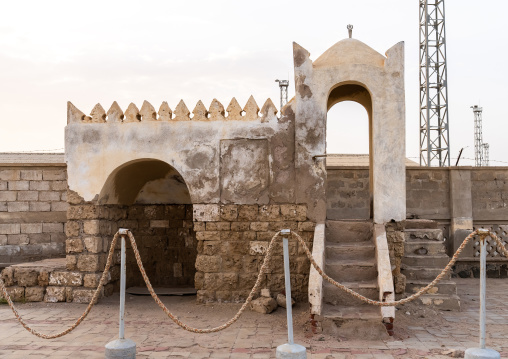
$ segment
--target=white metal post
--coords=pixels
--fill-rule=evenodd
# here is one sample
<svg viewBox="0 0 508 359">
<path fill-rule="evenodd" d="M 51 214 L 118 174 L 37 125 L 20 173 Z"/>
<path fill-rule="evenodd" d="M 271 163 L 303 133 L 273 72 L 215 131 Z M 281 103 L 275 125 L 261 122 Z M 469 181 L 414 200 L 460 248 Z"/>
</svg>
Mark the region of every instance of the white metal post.
<svg viewBox="0 0 508 359">
<path fill-rule="evenodd" d="M 125 302 L 126 280 L 126 255 L 125 240 L 125 236 L 123 233 L 121 236 L 121 267 L 120 290 L 120 315 L 119 322 L 119 339 L 124 339 L 124 324 Z"/>
<path fill-rule="evenodd" d="M 288 343 L 278 346 L 276 350 L 276 358 L 281 359 L 306 359 L 306 348 L 298 344 L 294 344 L 292 310 L 291 287 L 290 278 L 289 255 L 289 245 L 288 238 L 291 232 L 289 229 L 284 229 L 280 231 L 283 238 L 284 271 L 285 279 L 286 305 L 287 318 L 288 336 Z"/>
<path fill-rule="evenodd" d="M 487 250 L 486 246 L 487 242 L 486 238 L 482 235 L 481 242 L 481 246 L 480 269 L 480 348 L 485 350 L 486 346 L 486 264 Z"/>
<path fill-rule="evenodd" d="M 283 240 L 284 269 L 285 279 L 286 304 L 287 317 L 288 337 L 288 344 L 294 344 L 293 331 L 292 307 L 291 294 L 290 272 L 289 263 L 289 255 L 288 240 L 289 230 L 282 230 Z"/>
<path fill-rule="evenodd" d="M 481 246 L 480 261 L 480 321 L 480 333 L 479 348 L 470 348 L 465 351 L 465 359 L 500 359 L 500 355 L 496 350 L 486 348 L 486 269 L 487 247 L 487 241 L 486 239 L 489 233 L 488 230 L 483 229 L 479 229 L 480 242 Z"/>
<path fill-rule="evenodd" d="M 128 234 L 129 230 L 121 228 L 118 232 L 121 237 L 121 263 L 120 292 L 120 303 L 119 326 L 119 338 L 106 344 L 105 349 L 105 359 L 135 359 L 136 355 L 136 343 L 129 339 L 125 339 L 124 323 L 125 311 L 126 272 L 126 237 Z"/>
</svg>

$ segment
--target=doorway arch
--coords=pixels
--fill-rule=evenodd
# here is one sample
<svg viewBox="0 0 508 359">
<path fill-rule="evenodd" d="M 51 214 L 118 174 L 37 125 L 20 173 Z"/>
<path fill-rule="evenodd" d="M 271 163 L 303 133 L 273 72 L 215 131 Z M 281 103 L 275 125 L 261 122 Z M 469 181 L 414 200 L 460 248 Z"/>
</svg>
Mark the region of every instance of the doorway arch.
<svg viewBox="0 0 508 359">
<path fill-rule="evenodd" d="M 371 94 L 364 85 L 357 83 L 344 83 L 337 85 L 330 90 L 327 101 L 327 120 L 326 135 L 327 141 L 330 139 L 328 113 L 335 105 L 348 101 L 355 102 L 364 108 L 366 112 L 368 145 L 368 162 L 364 155 L 342 155 L 334 156 L 327 152 L 327 184 L 326 188 L 327 204 L 327 219 L 373 219 L 373 184 L 374 178 L 372 168 L 373 161 L 372 128 L 373 115 Z M 348 128 L 342 123 L 340 127 L 340 131 L 347 132 Z M 348 132 L 349 137 L 353 137 L 358 134 Z"/>
<path fill-rule="evenodd" d="M 108 218 L 103 225 L 117 226 L 130 229 L 133 233 L 147 274 L 154 287 L 170 287 L 175 288 L 194 287 L 195 265 L 197 253 L 197 243 L 192 220 L 192 204 L 189 190 L 184 179 L 176 169 L 167 163 L 157 159 L 145 158 L 131 161 L 116 168 L 108 177 L 101 191 L 98 201 Z M 133 255 L 127 255 L 127 287 L 144 287 L 144 282 Z"/>
</svg>

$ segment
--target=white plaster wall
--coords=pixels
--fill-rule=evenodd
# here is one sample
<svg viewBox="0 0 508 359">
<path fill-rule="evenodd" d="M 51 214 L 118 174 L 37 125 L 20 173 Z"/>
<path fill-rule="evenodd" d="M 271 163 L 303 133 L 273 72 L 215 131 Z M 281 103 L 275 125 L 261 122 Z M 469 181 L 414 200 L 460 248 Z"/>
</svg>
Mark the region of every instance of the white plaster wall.
<svg viewBox="0 0 508 359">
<path fill-rule="evenodd" d="M 96 199 L 110 174 L 117 168 L 128 162 L 139 159 L 158 159 L 171 165 L 180 173 L 187 185 L 193 203 L 218 203 L 220 199 L 220 140 L 241 138 L 258 139 L 270 138 L 277 133 L 284 133 L 290 127 L 290 122 L 281 122 L 274 116 L 268 122 L 252 121 L 156 121 L 133 123 L 70 123 L 65 128 L 66 156 L 69 189 L 75 191 L 87 201 Z M 238 181 L 250 180 L 239 176 Z"/>
</svg>

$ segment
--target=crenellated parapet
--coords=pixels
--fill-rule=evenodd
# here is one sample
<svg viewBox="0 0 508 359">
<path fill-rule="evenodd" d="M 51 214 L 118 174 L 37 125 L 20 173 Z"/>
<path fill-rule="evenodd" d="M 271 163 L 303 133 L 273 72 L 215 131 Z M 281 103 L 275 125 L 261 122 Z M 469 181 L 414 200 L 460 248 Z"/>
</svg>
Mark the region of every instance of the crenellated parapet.
<svg viewBox="0 0 508 359">
<path fill-rule="evenodd" d="M 191 113 L 182 99 L 173 112 L 166 101 L 161 104 L 158 111 L 147 101 L 144 101 L 140 109 L 133 103 L 130 103 L 125 111 L 122 110 L 115 100 L 107 112 L 104 109 L 100 104 L 95 105 L 89 115 L 86 115 L 70 102 L 68 102 L 67 113 L 67 124 L 80 123 L 120 123 L 158 121 L 164 121 L 168 122 L 175 121 L 252 121 L 269 122 L 277 119 L 277 109 L 271 99 L 267 99 L 260 110 L 252 95 L 250 96 L 243 109 L 235 98 L 232 99 L 226 109 L 217 99 L 213 99 L 208 109 L 206 107 L 200 99 Z"/>
</svg>

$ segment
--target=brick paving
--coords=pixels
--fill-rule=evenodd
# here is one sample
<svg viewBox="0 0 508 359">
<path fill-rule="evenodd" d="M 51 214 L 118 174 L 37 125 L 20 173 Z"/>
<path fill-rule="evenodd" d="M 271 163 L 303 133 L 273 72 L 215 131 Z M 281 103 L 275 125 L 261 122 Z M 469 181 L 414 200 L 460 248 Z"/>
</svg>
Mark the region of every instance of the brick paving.
<svg viewBox="0 0 508 359">
<path fill-rule="evenodd" d="M 298 304 L 295 308 L 295 342 L 307 346 L 310 359 L 377 358 L 440 358 L 461 357 L 461 352 L 468 348 L 477 346 L 478 326 L 478 280 L 460 279 L 457 284 L 462 303 L 462 312 L 441 312 L 437 313 L 412 306 L 401 308 L 397 312 L 395 337 L 381 341 L 356 341 L 333 338 L 322 334 L 311 334 L 305 324 L 307 304 Z M 219 333 L 200 335 L 186 332 L 171 322 L 149 297 L 127 296 L 126 335 L 137 343 L 138 358 L 275 358 L 275 347 L 286 342 L 285 312 L 282 307 L 268 316 L 248 311 L 240 320 L 230 328 Z M 87 319 L 71 334 L 55 340 L 43 340 L 31 335 L 17 323 L 7 305 L 0 305 L 0 358 L 104 358 L 104 344 L 118 337 L 118 294 L 101 301 L 92 311 Z M 500 351 L 503 358 L 508 358 L 508 308 L 505 303 L 508 292 L 508 279 L 488 279 L 488 346 Z M 84 305 L 69 303 L 28 303 L 18 305 L 24 318 L 35 328 L 45 332 L 59 332 L 84 310 Z M 193 297 L 164 297 L 163 301 L 183 320 L 196 326 L 205 327 L 218 325 L 234 314 L 238 308 L 239 304 L 196 304 Z"/>
</svg>

